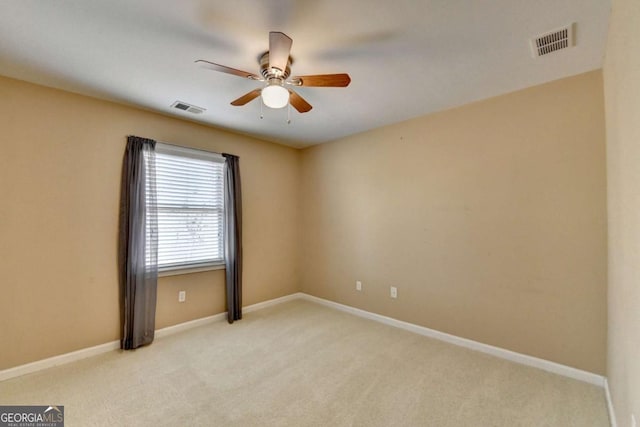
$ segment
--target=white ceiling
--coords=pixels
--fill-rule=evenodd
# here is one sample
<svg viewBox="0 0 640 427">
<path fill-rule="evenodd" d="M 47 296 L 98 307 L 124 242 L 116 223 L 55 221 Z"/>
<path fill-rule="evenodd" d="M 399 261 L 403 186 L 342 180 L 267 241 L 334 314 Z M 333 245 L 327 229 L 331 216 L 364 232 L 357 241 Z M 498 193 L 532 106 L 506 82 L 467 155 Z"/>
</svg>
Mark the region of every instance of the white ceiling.
<svg viewBox="0 0 640 427">
<path fill-rule="evenodd" d="M 1 0 L 0 5 L 0 74 L 44 85 L 142 107 L 296 147 L 317 144 L 362 131 L 602 67 L 610 7 L 610 0 L 231 0 Z M 348 72 L 353 80 L 348 88 L 299 88 L 295 90 L 315 107 L 303 115 L 291 109 L 292 124 L 286 124 L 287 109 L 266 110 L 261 120 L 259 98 L 243 107 L 233 107 L 228 103 L 262 84 L 253 81 L 200 68 L 193 63 L 200 58 L 259 74 L 257 56 L 268 49 L 268 31 L 281 31 L 293 38 L 292 75 Z M 530 55 L 529 38 L 576 22 L 576 47 L 535 59 Z M 199 116 L 168 108 L 176 99 L 205 108 L 206 112 Z"/>
</svg>

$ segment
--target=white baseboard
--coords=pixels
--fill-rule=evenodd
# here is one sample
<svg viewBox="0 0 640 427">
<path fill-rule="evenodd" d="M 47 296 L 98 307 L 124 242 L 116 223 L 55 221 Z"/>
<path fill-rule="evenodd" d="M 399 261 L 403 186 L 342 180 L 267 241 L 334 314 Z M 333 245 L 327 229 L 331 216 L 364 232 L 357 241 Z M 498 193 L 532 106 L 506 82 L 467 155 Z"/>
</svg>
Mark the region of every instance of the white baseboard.
<svg viewBox="0 0 640 427">
<path fill-rule="evenodd" d="M 248 313 L 259 310 L 279 304 L 293 300 L 302 298 L 305 294 L 300 292 L 296 293 L 273 299 L 258 303 L 243 307 L 243 313 Z"/>
<path fill-rule="evenodd" d="M 599 386 L 604 388 L 605 382 L 605 377 L 564 365 L 497 347 L 449 334 L 367 311 L 334 302 L 307 294 L 301 293 L 300 298 L 311 301 L 365 318 L 396 327 L 452 344 L 488 354 L 517 363 L 538 368 L 550 372 Z"/>
<path fill-rule="evenodd" d="M 156 330 L 154 334 L 154 338 L 162 338 L 180 332 L 200 326 L 216 322 L 222 320 L 226 319 L 228 313 L 224 312 L 214 315 L 185 322 L 163 328 Z"/>
<path fill-rule="evenodd" d="M 210 316 L 193 320 L 163 328 L 155 331 L 155 338 L 160 338 L 180 332 L 200 326 L 227 319 L 227 312 L 223 312 Z M 299 298 L 301 297 L 301 292 L 292 294 L 243 307 L 242 309 L 243 313 L 249 313 Z"/>
<path fill-rule="evenodd" d="M 605 392 L 607 404 L 609 418 L 611 427 L 617 427 L 617 422 L 614 409 L 610 391 L 608 380 L 605 377 L 604 384 Z"/>
<path fill-rule="evenodd" d="M 56 366 L 68 363 L 104 353 L 116 350 L 120 348 L 120 340 L 110 342 L 87 348 L 37 361 L 7 369 L 0 371 L 0 381 L 2 381 L 24 375 Z"/>
<path fill-rule="evenodd" d="M 113 341 L 107 343 L 44 359 L 10 368 L 4 370 L 0 370 L 0 381 L 6 380 L 60 365 L 64 364 L 120 349 L 120 341 Z M 155 330 L 155 338 L 159 339 L 173 334 L 204 325 L 223 320 L 227 318 L 227 313 L 223 312 L 218 314 Z M 262 309 L 301 297 L 300 293 L 293 294 L 243 307 L 243 312 L 247 313 Z"/>
<path fill-rule="evenodd" d="M 160 338 L 177 333 L 200 326 L 227 319 L 227 312 L 223 312 L 214 315 L 185 322 L 160 329 L 155 331 L 155 338 Z M 301 293 L 292 294 L 243 307 L 242 309 L 243 313 L 249 313 L 289 301 L 300 298 Z"/>
</svg>

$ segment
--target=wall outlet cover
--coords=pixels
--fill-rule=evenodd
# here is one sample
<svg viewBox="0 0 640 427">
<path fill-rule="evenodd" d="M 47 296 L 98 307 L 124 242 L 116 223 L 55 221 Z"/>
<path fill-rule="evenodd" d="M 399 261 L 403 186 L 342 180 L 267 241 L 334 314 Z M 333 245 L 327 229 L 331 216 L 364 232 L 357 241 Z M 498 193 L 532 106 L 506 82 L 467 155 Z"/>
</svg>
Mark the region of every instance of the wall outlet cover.
<svg viewBox="0 0 640 427">
<path fill-rule="evenodd" d="M 361 291 L 362 289 L 362 282 L 360 281 L 356 281 L 356 289 L 357 291 Z"/>
<path fill-rule="evenodd" d="M 393 286 L 391 286 L 390 289 L 390 297 L 393 298 L 397 298 L 397 287 Z"/>
<path fill-rule="evenodd" d="M 186 298 L 186 291 L 179 291 L 178 300 L 180 302 L 185 302 Z"/>
</svg>

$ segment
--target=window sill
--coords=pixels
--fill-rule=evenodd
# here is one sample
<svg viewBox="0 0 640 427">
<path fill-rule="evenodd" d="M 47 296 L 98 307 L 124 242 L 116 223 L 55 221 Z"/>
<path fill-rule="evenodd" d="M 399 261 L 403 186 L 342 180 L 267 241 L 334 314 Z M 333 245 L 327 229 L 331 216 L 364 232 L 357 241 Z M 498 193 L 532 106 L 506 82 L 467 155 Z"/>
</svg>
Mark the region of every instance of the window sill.
<svg viewBox="0 0 640 427">
<path fill-rule="evenodd" d="M 195 273 L 209 271 L 225 269 L 225 264 L 216 264 L 214 265 L 208 265 L 195 267 L 181 268 L 162 271 L 158 271 L 158 277 L 174 276 L 179 275 Z"/>
</svg>

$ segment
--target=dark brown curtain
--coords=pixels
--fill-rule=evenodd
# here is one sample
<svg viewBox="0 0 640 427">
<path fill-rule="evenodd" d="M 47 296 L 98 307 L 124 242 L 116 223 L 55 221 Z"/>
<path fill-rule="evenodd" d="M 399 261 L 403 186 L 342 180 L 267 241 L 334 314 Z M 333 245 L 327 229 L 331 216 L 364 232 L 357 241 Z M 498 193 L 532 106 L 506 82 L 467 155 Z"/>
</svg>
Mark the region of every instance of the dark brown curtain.
<svg viewBox="0 0 640 427">
<path fill-rule="evenodd" d="M 224 154 L 225 160 L 225 200 L 224 243 L 225 253 L 227 306 L 229 324 L 242 318 L 242 208 L 239 159 L 236 155 Z"/>
<path fill-rule="evenodd" d="M 129 135 L 123 164 L 120 215 L 119 258 L 123 332 L 121 348 L 127 350 L 151 343 L 154 338 L 158 266 L 157 268 L 157 207 L 155 187 L 155 141 Z"/>
</svg>

